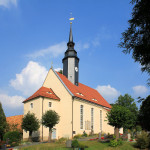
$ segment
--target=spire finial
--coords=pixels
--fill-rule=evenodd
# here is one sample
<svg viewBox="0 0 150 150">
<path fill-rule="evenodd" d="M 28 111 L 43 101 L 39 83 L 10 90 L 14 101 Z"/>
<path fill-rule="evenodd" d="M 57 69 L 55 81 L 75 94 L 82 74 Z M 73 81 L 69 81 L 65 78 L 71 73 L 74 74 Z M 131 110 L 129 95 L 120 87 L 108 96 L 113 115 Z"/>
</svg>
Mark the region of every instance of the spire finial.
<svg viewBox="0 0 150 150">
<path fill-rule="evenodd" d="M 51 68 L 53 68 L 53 61 L 51 61 Z"/>
<path fill-rule="evenodd" d="M 70 20 L 70 31 L 69 38 L 69 42 L 73 42 L 72 27 L 72 20 L 74 20 L 74 17 L 72 17 L 72 13 L 70 13 L 71 16 L 69 20 Z"/>
</svg>

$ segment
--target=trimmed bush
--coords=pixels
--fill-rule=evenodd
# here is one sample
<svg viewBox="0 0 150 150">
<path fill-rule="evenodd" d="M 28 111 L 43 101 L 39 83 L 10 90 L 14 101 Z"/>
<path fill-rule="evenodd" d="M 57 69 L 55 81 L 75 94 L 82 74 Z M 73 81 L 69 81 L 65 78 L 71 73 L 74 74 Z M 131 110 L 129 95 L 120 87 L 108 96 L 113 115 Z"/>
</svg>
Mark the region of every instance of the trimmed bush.
<svg viewBox="0 0 150 150">
<path fill-rule="evenodd" d="M 63 137 L 59 139 L 58 138 L 57 143 L 65 143 L 67 140 L 68 139 Z"/>
<path fill-rule="evenodd" d="M 82 135 L 82 137 L 87 137 L 88 136 L 86 132 L 84 131 Z"/>
<path fill-rule="evenodd" d="M 8 145 L 9 144 L 12 146 L 17 146 L 20 142 L 21 140 L 21 136 L 20 132 L 16 131 L 12 131 L 5 133 L 4 137 L 4 141 L 8 141 Z"/>
<path fill-rule="evenodd" d="M 72 143 L 72 147 L 74 148 L 78 148 L 79 146 L 79 142 L 77 140 L 73 140 Z"/>
<path fill-rule="evenodd" d="M 78 134 L 74 136 L 74 139 L 78 139 L 83 135 L 80 134 Z"/>
<path fill-rule="evenodd" d="M 148 135 L 149 134 L 144 131 L 142 131 L 141 135 L 138 135 L 137 137 L 137 141 L 136 146 L 139 148 L 143 149 L 148 148 L 150 141 Z"/>
<path fill-rule="evenodd" d="M 123 144 L 123 142 L 121 138 L 120 137 L 117 141 L 116 139 L 111 140 L 109 145 L 112 147 L 116 147 Z"/>
</svg>

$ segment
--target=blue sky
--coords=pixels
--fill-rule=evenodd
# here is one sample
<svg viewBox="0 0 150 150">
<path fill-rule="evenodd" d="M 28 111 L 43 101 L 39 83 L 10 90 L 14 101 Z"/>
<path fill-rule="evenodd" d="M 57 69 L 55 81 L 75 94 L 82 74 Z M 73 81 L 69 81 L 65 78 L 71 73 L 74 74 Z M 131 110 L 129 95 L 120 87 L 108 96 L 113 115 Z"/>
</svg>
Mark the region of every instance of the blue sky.
<svg viewBox="0 0 150 150">
<path fill-rule="evenodd" d="M 73 22 L 73 36 L 77 52 L 80 59 L 79 68 L 79 80 L 80 82 L 98 90 L 106 100 L 110 103 L 114 102 L 120 94 L 124 95 L 126 93 L 130 94 L 135 100 L 138 96 L 145 97 L 150 93 L 150 88 L 146 86 L 148 75 L 145 73 L 141 73 L 140 64 L 134 62 L 131 55 L 126 55 L 122 53 L 122 49 L 118 48 L 122 32 L 129 26 L 127 22 L 131 16 L 132 5 L 131 5 L 129 0 L 94 0 L 96 1 L 88 0 L 63 0 L 54 0 L 56 1 L 48 0 L 0 0 L 0 68 L 1 72 L 0 83 L 0 100 L 2 103 L 6 116 L 23 114 L 23 105 L 21 102 L 26 98 L 32 95 L 35 91 L 41 87 L 47 72 L 51 65 L 52 60 L 54 69 L 62 68 L 62 59 L 67 48 L 66 43 L 68 42 L 70 25 L 69 22 L 70 13 L 72 12 L 72 16 L 76 19 Z"/>
</svg>

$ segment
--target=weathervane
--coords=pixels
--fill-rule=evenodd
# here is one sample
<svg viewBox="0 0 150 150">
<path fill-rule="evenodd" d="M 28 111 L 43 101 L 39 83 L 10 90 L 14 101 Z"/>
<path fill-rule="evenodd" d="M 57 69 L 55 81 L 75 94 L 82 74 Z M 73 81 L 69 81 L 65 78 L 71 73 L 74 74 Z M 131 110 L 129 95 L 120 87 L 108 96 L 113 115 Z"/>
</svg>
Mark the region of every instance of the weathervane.
<svg viewBox="0 0 150 150">
<path fill-rule="evenodd" d="M 72 14 L 71 12 L 70 15 L 71 17 L 69 18 L 70 22 L 71 25 L 72 23 L 72 22 L 74 19 L 74 17 L 72 17 Z"/>
</svg>

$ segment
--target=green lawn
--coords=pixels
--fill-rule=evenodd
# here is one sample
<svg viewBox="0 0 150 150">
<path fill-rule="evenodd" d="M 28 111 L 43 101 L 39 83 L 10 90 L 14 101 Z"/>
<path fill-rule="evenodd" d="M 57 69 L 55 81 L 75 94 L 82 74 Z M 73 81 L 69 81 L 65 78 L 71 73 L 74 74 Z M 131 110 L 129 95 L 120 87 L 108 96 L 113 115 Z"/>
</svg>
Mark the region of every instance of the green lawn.
<svg viewBox="0 0 150 150">
<path fill-rule="evenodd" d="M 139 150 L 133 147 L 133 143 L 125 142 L 124 141 L 123 145 L 115 148 L 110 147 L 108 143 L 101 143 L 97 141 L 81 141 L 83 142 L 79 142 L 81 143 L 88 146 L 89 147 L 84 150 Z M 20 150 L 72 150 L 68 148 L 65 148 L 65 144 L 51 143 L 44 143 L 46 144 L 41 144 L 32 146 L 24 147 L 25 148 L 20 148 Z"/>
</svg>

